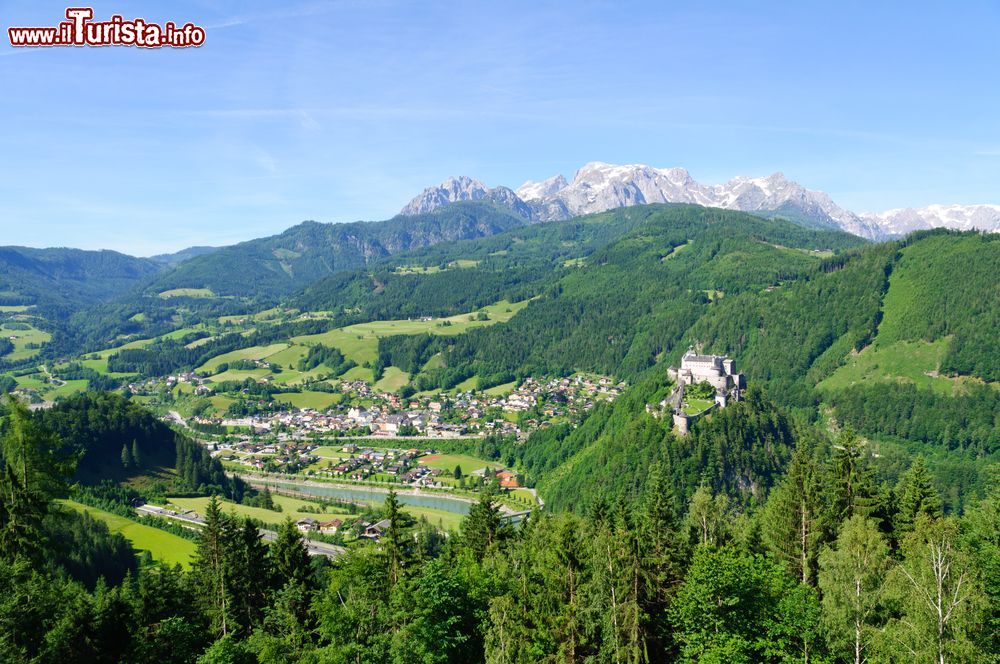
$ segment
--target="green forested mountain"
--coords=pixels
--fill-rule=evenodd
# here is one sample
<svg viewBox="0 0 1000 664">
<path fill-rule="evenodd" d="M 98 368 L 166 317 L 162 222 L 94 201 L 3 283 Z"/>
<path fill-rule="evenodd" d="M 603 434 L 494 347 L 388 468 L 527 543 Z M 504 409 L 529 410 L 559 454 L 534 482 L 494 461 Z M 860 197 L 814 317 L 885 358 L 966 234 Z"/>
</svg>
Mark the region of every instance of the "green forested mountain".
<svg viewBox="0 0 1000 664">
<path fill-rule="evenodd" d="M 200 246 L 193 246 L 171 253 L 154 255 L 149 257 L 149 260 L 169 267 L 175 266 L 183 262 L 195 257 L 211 253 L 217 250 L 220 247 Z"/>
<path fill-rule="evenodd" d="M 40 308 L 65 311 L 76 310 L 87 305 L 110 300 L 127 292 L 160 271 L 161 267 L 151 260 L 133 257 L 111 251 L 89 251 L 62 248 L 38 249 L 19 247 L 0 247 L 0 305 L 35 305 Z"/>
<path fill-rule="evenodd" d="M 144 267 L 146 279 L 134 279 L 127 283 L 112 273 L 101 272 L 89 289 L 109 281 L 122 287 L 102 298 L 74 297 L 76 291 L 27 275 L 18 279 L 22 289 L 9 292 L 9 303 L 31 302 L 36 293 L 62 293 L 58 298 L 74 305 L 62 314 L 72 313 L 72 319 L 63 321 L 61 315 L 47 323 L 54 335 L 43 356 L 57 357 L 108 346 L 115 340 L 128 337 L 153 337 L 201 320 L 255 311 L 275 304 L 279 299 L 325 277 L 376 263 L 394 254 L 440 243 L 493 235 L 528 223 L 525 219 L 489 203 L 468 202 L 452 205 L 425 215 L 395 218 L 387 221 L 334 224 L 304 222 L 280 234 L 221 248 L 195 247 L 172 254 L 136 259 L 105 252 Z M 0 287 L 0 304 L 5 293 Z M 32 295 L 22 298 L 21 291 Z"/>
<path fill-rule="evenodd" d="M 449 206 L 425 215 L 398 217 L 386 221 L 326 224 L 309 221 L 293 227 L 278 235 L 237 244 L 185 261 L 153 283 L 148 290 L 159 292 L 182 288 L 205 288 L 220 296 L 246 296 L 273 298 L 288 294 L 333 273 L 359 268 L 394 254 L 438 243 L 491 235 L 528 223 L 524 219 L 498 207 L 485 203 L 466 202 Z"/>
</svg>

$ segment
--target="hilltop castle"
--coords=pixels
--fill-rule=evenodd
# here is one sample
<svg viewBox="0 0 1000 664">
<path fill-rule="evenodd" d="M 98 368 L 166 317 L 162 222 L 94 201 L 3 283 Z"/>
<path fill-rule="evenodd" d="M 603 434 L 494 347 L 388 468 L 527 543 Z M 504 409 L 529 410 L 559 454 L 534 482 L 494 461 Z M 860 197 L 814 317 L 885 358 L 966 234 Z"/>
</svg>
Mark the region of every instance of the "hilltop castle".
<svg viewBox="0 0 1000 664">
<path fill-rule="evenodd" d="M 690 350 L 682 357 L 680 369 L 672 367 L 668 369 L 668 377 L 676 383 L 676 387 L 669 397 L 661 404 L 665 410 L 668 406 L 672 412 L 674 424 L 682 435 L 688 432 L 691 421 L 706 414 L 716 408 L 725 408 L 730 400 L 739 401 L 746 386 L 745 375 L 736 371 L 735 361 L 725 356 L 709 355 L 699 355 Z M 684 409 L 686 387 L 702 384 L 707 383 L 715 389 L 714 402 L 699 412 L 693 413 Z"/>
</svg>

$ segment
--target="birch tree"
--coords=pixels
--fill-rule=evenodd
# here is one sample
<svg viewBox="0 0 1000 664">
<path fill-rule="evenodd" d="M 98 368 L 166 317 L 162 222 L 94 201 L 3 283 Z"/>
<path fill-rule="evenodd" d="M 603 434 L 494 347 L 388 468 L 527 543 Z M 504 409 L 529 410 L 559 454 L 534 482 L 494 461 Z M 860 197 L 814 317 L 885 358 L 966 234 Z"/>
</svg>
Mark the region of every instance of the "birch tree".
<svg viewBox="0 0 1000 664">
<path fill-rule="evenodd" d="M 890 563 L 888 548 L 875 522 L 857 514 L 845 523 L 835 544 L 820 553 L 818 582 L 823 594 L 823 616 L 833 647 L 845 651 L 854 664 L 866 662 L 869 643 L 883 603 L 883 587 Z"/>
</svg>

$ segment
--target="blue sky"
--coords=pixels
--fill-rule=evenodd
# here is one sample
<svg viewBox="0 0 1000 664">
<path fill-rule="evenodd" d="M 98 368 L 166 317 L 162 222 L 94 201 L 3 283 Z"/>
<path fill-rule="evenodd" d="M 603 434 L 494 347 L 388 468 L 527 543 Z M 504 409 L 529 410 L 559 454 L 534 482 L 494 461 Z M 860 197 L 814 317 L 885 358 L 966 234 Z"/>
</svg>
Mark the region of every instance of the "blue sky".
<svg viewBox="0 0 1000 664">
<path fill-rule="evenodd" d="M 143 2 L 120 0 L 93 4 L 98 20 L 116 13 L 160 23 L 192 21 L 207 28 L 207 42 L 201 49 L 69 48 L 14 50 L 6 41 L 6 27 L 56 25 L 67 7 L 47 0 L 0 1 L 0 64 L 0 244 L 110 248 L 143 255 L 199 244 L 224 244 L 279 232 L 303 220 L 346 221 L 390 218 L 418 191 L 451 175 L 470 174 L 492 186 L 572 173 L 588 160 L 684 167 L 704 183 L 780 171 L 810 188 L 825 190 L 842 206 L 858 211 L 942 203 L 1000 203 L 1000 6 L 993 2 L 931 3 L 605 2 Z"/>
</svg>

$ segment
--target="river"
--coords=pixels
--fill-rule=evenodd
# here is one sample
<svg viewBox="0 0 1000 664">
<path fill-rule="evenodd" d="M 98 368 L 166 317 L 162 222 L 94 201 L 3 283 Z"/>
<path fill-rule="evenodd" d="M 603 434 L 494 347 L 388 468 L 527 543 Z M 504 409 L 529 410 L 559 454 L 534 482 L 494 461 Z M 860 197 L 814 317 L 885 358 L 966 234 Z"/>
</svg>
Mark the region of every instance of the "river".
<svg viewBox="0 0 1000 664">
<path fill-rule="evenodd" d="M 335 499 L 379 505 L 383 503 L 388 493 L 387 489 L 333 485 L 326 486 L 316 482 L 296 482 L 275 480 L 270 478 L 248 477 L 247 480 L 254 485 L 266 485 L 285 491 L 298 493 L 307 496 Z M 469 512 L 472 504 L 470 500 L 427 493 L 415 493 L 411 490 L 402 489 L 397 492 L 397 499 L 401 504 L 434 509 L 465 515 Z"/>
</svg>

